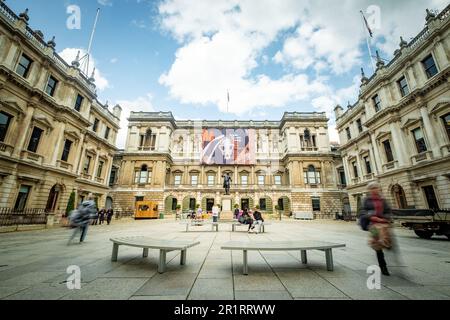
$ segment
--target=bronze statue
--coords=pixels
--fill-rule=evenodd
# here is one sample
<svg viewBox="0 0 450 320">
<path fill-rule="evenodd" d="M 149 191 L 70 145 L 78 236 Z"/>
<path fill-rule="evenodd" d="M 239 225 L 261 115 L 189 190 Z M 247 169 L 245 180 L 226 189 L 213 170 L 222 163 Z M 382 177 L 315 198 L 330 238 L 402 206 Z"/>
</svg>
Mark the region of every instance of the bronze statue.
<svg viewBox="0 0 450 320">
<path fill-rule="evenodd" d="M 226 195 L 229 195 L 231 184 L 232 180 L 228 172 L 224 177 L 223 175 L 224 180 L 223 185 L 224 190 L 225 188 Z"/>
</svg>

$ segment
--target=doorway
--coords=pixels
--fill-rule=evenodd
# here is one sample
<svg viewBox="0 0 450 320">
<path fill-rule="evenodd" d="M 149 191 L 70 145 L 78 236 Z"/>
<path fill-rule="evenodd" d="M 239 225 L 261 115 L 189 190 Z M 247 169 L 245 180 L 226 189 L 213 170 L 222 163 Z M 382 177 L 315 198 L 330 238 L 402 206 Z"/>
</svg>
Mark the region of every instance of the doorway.
<svg viewBox="0 0 450 320">
<path fill-rule="evenodd" d="M 215 203 L 214 199 L 207 199 L 206 202 L 206 210 L 207 212 L 211 212 L 214 205 L 214 201 Z"/>
<path fill-rule="evenodd" d="M 424 192 L 425 196 L 429 209 L 436 210 L 440 209 L 439 208 L 439 205 L 437 199 L 433 186 L 429 185 L 431 186 L 426 186 L 422 188 Z"/>
<path fill-rule="evenodd" d="M 245 198 L 246 199 L 241 199 L 241 209 L 243 210 L 247 209 L 248 211 L 249 207 L 249 199 Z"/>
<path fill-rule="evenodd" d="M 106 203 L 105 206 L 106 210 L 111 209 L 112 209 L 113 205 L 113 199 L 111 197 L 107 197 L 106 199 Z"/>
<path fill-rule="evenodd" d="M 54 212 L 56 209 L 57 204 L 59 197 L 59 196 L 61 189 L 59 185 L 54 185 L 50 191 L 46 207 L 46 212 Z"/>
<path fill-rule="evenodd" d="M 196 205 L 196 199 L 194 198 L 190 198 L 189 201 L 189 209 L 193 211 L 195 211 L 196 207 L 195 209 Z"/>
</svg>

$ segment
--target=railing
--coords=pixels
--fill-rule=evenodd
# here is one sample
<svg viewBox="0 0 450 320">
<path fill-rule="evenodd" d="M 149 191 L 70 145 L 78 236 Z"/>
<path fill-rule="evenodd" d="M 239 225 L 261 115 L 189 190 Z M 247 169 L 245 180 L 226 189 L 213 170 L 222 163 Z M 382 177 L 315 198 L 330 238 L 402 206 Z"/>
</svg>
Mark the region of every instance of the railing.
<svg viewBox="0 0 450 320">
<path fill-rule="evenodd" d="M 8 226 L 31 225 L 43 225 L 47 224 L 47 219 L 48 213 L 43 209 L 30 209 L 18 210 L 11 208 L 0 208 L 0 226 Z"/>
<path fill-rule="evenodd" d="M 20 18 L 2 1 L 0 1 L 0 13 L 2 13 L 6 18 L 12 22 L 14 22 Z"/>
<path fill-rule="evenodd" d="M 125 218 L 133 218 L 135 213 L 134 210 L 128 209 L 115 209 L 114 212 L 115 219 L 117 220 Z"/>
<path fill-rule="evenodd" d="M 11 154 L 13 152 L 14 148 L 14 147 L 10 145 L 3 142 L 0 142 L 0 152 L 7 152 Z"/>
</svg>

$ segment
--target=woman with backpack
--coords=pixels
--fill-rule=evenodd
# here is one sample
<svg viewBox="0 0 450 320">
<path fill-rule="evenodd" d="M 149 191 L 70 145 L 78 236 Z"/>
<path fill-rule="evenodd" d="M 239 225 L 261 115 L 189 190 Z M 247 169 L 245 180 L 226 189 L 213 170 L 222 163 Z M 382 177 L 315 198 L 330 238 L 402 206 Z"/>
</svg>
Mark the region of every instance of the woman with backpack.
<svg viewBox="0 0 450 320">
<path fill-rule="evenodd" d="M 379 266 L 383 275 L 390 276 L 387 266 L 384 256 L 383 249 L 388 249 L 389 251 L 392 247 L 392 240 L 390 228 L 390 221 L 391 209 L 386 200 L 382 197 L 380 185 L 374 182 L 369 184 L 368 189 L 368 196 L 364 199 L 362 208 L 360 214 L 360 224 L 362 229 L 370 232 L 370 236 L 369 245 L 375 250 Z"/>
</svg>

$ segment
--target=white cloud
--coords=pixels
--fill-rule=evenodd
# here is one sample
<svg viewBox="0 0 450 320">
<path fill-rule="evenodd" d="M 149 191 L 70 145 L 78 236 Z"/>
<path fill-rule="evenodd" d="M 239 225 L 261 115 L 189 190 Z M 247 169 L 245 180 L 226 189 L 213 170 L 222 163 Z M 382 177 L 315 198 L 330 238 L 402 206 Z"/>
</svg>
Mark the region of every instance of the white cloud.
<svg viewBox="0 0 450 320">
<path fill-rule="evenodd" d="M 115 103 L 119 104 L 122 108 L 122 112 L 120 124 L 121 129 L 119 130 L 116 144 L 120 148 L 125 148 L 126 139 L 128 128 L 128 119 L 130 115 L 131 111 L 137 112 L 141 111 L 148 112 L 155 111 L 152 101 L 153 97 L 151 93 L 149 93 L 144 96 L 139 97 L 133 100 L 120 100 Z"/>
<path fill-rule="evenodd" d="M 113 64 L 117 63 L 119 60 L 118 58 L 112 58 L 111 60 L 110 58 L 110 63 Z"/>
<path fill-rule="evenodd" d="M 240 115 L 261 107 L 285 107 L 307 101 L 317 110 L 324 111 L 332 117 L 335 104 L 339 103 L 344 106 L 356 100 L 359 88 L 359 76 L 355 77 L 353 83 L 348 88 L 340 88 L 329 84 L 330 78 L 336 75 L 346 75 L 356 67 L 362 67 L 365 32 L 359 10 L 365 11 L 371 5 L 378 5 L 381 10 L 381 28 L 373 30 L 375 35 L 374 43 L 388 59 L 398 45 L 400 35 L 407 39 L 416 35 L 424 25 L 425 7 L 442 9 L 449 0 L 398 0 L 348 0 L 344 1 L 324 0 L 307 1 L 289 0 L 282 1 L 262 0 L 218 0 L 212 1 L 164 0 L 159 6 L 161 28 L 173 36 L 180 44 L 171 68 L 160 77 L 159 82 L 168 88 L 171 96 L 186 104 L 217 105 L 223 113 L 227 108 L 226 91 L 230 90 L 231 102 L 228 111 Z M 284 74 L 276 79 L 255 71 L 260 64 L 279 64 L 284 66 Z M 269 60 L 264 49 L 280 42 L 280 49 Z"/>
<path fill-rule="evenodd" d="M 90 59 L 90 63 L 88 72 L 88 76 L 92 75 L 93 68 L 96 68 L 94 74 L 95 84 L 98 90 L 102 91 L 110 87 L 109 82 L 102 74 L 100 70 L 96 66 L 96 61 L 92 56 Z M 68 64 L 71 64 L 76 58 L 78 52 L 80 52 L 80 59 L 86 55 L 86 50 L 77 48 L 67 48 L 62 51 L 58 53 Z"/>
<path fill-rule="evenodd" d="M 97 0 L 97 1 L 100 5 L 107 6 L 111 6 L 113 5 L 112 0 Z"/>
</svg>

